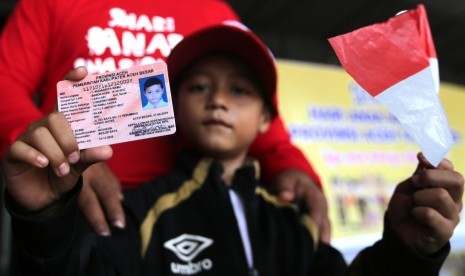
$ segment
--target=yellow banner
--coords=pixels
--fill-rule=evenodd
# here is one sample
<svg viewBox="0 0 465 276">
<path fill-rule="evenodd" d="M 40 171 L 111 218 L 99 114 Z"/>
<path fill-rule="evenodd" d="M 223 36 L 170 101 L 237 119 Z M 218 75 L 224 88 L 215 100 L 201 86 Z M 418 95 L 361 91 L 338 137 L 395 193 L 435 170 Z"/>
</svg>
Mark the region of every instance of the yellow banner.
<svg viewBox="0 0 465 276">
<path fill-rule="evenodd" d="M 343 68 L 280 60 L 278 64 L 279 76 L 279 108 L 294 143 L 301 148 L 320 175 L 330 208 L 330 218 L 332 222 L 333 238 L 340 238 L 369 233 L 379 233 L 382 228 L 383 216 L 388 201 L 396 184 L 411 175 L 415 169 L 417 162 L 416 156 L 419 149 L 399 123 L 387 110 L 359 88 Z M 441 84 L 440 98 L 449 121 L 455 143 L 447 157 L 453 162 L 457 171 L 465 174 L 465 119 L 463 110 L 465 102 L 465 87 Z"/>
</svg>

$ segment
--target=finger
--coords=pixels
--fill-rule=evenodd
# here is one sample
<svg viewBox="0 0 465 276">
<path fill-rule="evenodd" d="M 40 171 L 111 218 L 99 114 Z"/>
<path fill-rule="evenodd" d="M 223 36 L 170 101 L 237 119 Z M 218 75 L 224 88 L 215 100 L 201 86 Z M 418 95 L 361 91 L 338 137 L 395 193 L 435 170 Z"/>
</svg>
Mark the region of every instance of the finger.
<svg viewBox="0 0 465 276">
<path fill-rule="evenodd" d="M 423 170 L 424 169 L 435 169 L 450 170 L 452 171 L 454 167 L 453 168 L 453 163 L 446 159 L 444 159 L 439 163 L 437 167 L 433 166 L 426 158 L 423 154 L 421 152 L 417 154 L 417 158 L 419 161 L 419 166 L 421 166 Z"/>
<path fill-rule="evenodd" d="M 79 81 L 86 77 L 88 73 L 86 67 L 82 66 L 80 66 L 68 72 L 64 79 L 67 80 L 75 81 Z"/>
<path fill-rule="evenodd" d="M 305 183 L 302 185 L 306 185 L 306 189 L 305 189 L 303 197 L 305 198 L 305 201 L 311 217 L 312 217 L 319 227 L 320 232 L 325 228 L 326 221 L 328 218 L 328 208 L 326 198 L 321 190 L 313 184 L 309 183 Z M 329 233 L 323 233 L 326 235 Z"/>
<path fill-rule="evenodd" d="M 84 150 L 80 152 L 80 157 L 79 161 L 75 166 L 74 164 L 73 168 L 77 173 L 82 173 L 90 166 L 99 162 L 105 161 L 111 158 L 113 153 L 112 148 L 109 146 L 98 146 L 100 147 L 91 148 Z"/>
<path fill-rule="evenodd" d="M 438 212 L 434 209 L 426 207 L 415 207 L 412 211 L 412 216 L 426 228 L 423 235 L 427 235 L 438 240 L 438 242 L 442 243 L 448 240 L 453 234 L 455 228 L 459 221 L 454 220 L 450 220 L 444 217 Z"/>
<path fill-rule="evenodd" d="M 445 170 L 453 171 L 454 170 L 454 166 L 452 162 L 447 159 L 443 159 L 439 164 L 437 167 L 438 169 Z"/>
<path fill-rule="evenodd" d="M 419 152 L 418 154 L 417 152 L 417 160 L 419 161 L 415 170 L 413 174 L 414 175 L 416 175 L 422 172 L 425 168 L 425 161 L 427 165 L 429 163 L 424 156 L 423 153 Z"/>
<path fill-rule="evenodd" d="M 66 118 L 61 112 L 55 112 L 45 117 L 45 124 L 55 139 L 57 143 L 64 153 L 67 159 L 70 164 L 74 164 L 78 162 L 80 155 L 77 141 L 71 128 Z"/>
<path fill-rule="evenodd" d="M 121 190 L 121 184 L 117 178 L 105 164 L 101 163 L 91 167 L 91 168 L 84 173 L 89 184 L 96 194 L 100 202 L 103 206 L 104 210 L 112 225 L 119 228 L 125 228 L 125 218 L 121 202 L 122 197 Z"/>
<path fill-rule="evenodd" d="M 4 157 L 4 164 L 12 164 L 20 162 L 23 162 L 35 167 L 42 168 L 46 167 L 48 165 L 49 161 L 47 157 L 37 150 L 29 145 L 21 141 L 15 141 L 10 147 L 6 153 Z M 5 170 L 5 173 L 11 173 L 11 170 Z"/>
<path fill-rule="evenodd" d="M 278 179 L 273 186 L 277 195 L 279 199 L 285 202 L 290 202 L 294 200 L 296 196 L 296 180 L 290 177 L 284 178 L 285 177 Z"/>
<path fill-rule="evenodd" d="M 427 226 L 430 230 L 434 229 L 434 232 L 441 235 L 452 236 L 455 227 L 459 222 L 456 220 L 451 220 L 446 218 L 439 213 L 436 209 L 421 206 L 420 207 L 416 207 L 412 209 L 412 216 L 418 221 L 422 224 Z"/>
<path fill-rule="evenodd" d="M 57 172 L 57 176 L 65 176 L 69 170 L 69 166 L 68 162 L 75 163 L 79 158 L 79 153 L 76 140 L 68 123 L 64 115 L 58 112 L 51 113 L 38 121 L 33 123 L 21 137 L 25 142 L 35 147 L 48 157 L 49 153 L 56 159 L 52 160 L 48 159 Z M 66 157 L 66 161 L 62 159 L 63 155 Z"/>
<path fill-rule="evenodd" d="M 68 72 L 64 79 L 65 80 L 75 81 L 79 81 L 83 79 L 87 76 L 88 73 L 86 67 L 82 66 L 80 66 Z M 58 111 L 58 102 L 56 102 L 54 107 L 53 111 Z"/>
<path fill-rule="evenodd" d="M 64 79 L 65 80 L 75 81 L 79 81 L 83 79 L 87 76 L 88 73 L 86 67 L 82 66 L 80 66 L 68 72 Z M 58 111 L 58 102 L 55 102 L 55 104 L 53 109 L 54 113 L 56 111 Z"/>
<path fill-rule="evenodd" d="M 78 203 L 83 214 L 83 215 L 94 231 L 100 235 L 107 236 L 111 235 L 110 230 L 105 218 L 103 211 L 96 195 L 85 182 L 82 190 L 78 198 Z"/>
<path fill-rule="evenodd" d="M 41 153 L 48 159 L 49 163 L 57 176 L 62 177 L 68 174 L 70 170 L 70 167 L 68 163 L 64 153 L 53 136 L 47 128 L 43 126 L 40 126 L 32 130 L 28 130 L 25 134 L 23 139 L 24 142 L 34 148 Z"/>
<path fill-rule="evenodd" d="M 418 189 L 414 187 L 415 183 L 419 181 L 419 177 L 418 175 L 414 175 L 409 178 L 403 181 L 397 185 L 395 189 L 394 194 L 400 194 L 409 195 L 416 191 Z"/>
<path fill-rule="evenodd" d="M 418 162 L 416 170 L 415 170 L 413 175 L 417 175 L 421 173 L 423 171 L 427 169 L 435 169 L 435 168 L 426 158 L 422 152 L 418 152 L 420 153 L 417 153 L 417 160 L 420 162 Z"/>
<path fill-rule="evenodd" d="M 326 217 L 322 222 L 319 228 L 320 228 L 320 239 L 324 242 L 329 244 L 331 240 L 331 224 L 328 217 Z"/>
<path fill-rule="evenodd" d="M 415 183 L 415 186 L 423 188 L 442 188 L 447 190 L 453 199 L 456 204 L 462 204 L 462 199 L 464 186 L 464 178 L 460 173 L 452 171 L 433 169 L 435 170 L 427 170 L 421 173 L 417 183 Z"/>
<path fill-rule="evenodd" d="M 417 158 L 419 162 L 419 166 L 423 169 L 433 169 L 435 168 L 426 158 L 422 152 L 420 152 L 417 154 Z"/>
<path fill-rule="evenodd" d="M 102 204 L 111 223 L 116 227 L 120 228 L 124 228 L 125 226 L 125 218 L 123 208 L 121 203 L 120 192 L 119 190 L 115 190 L 109 193 L 105 193 L 100 199 Z"/>
<path fill-rule="evenodd" d="M 429 189 L 423 189 L 418 191 L 414 193 L 413 198 L 413 207 L 425 207 L 434 210 L 439 214 L 447 219 L 458 223 L 459 219 L 459 209 L 455 202 L 448 191 L 442 188 L 433 188 Z"/>
<path fill-rule="evenodd" d="M 436 212 L 434 209 L 422 207 L 412 209 L 412 217 L 419 222 L 418 226 L 420 227 L 419 231 L 415 237 L 413 243 L 417 251 L 426 254 L 431 254 L 442 248 L 452 236 L 456 225 L 456 223 L 446 219 Z"/>
</svg>

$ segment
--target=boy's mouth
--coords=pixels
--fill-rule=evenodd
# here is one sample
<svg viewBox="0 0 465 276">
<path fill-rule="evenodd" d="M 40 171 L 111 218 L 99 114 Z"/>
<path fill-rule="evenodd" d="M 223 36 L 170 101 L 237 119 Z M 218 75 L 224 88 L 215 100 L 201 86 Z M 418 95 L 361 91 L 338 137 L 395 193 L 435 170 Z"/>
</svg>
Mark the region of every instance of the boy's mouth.
<svg viewBox="0 0 465 276">
<path fill-rule="evenodd" d="M 209 119 L 203 122 L 203 124 L 207 126 L 221 126 L 229 128 L 233 128 L 231 127 L 233 126 L 227 123 L 222 120 L 216 119 Z"/>
</svg>

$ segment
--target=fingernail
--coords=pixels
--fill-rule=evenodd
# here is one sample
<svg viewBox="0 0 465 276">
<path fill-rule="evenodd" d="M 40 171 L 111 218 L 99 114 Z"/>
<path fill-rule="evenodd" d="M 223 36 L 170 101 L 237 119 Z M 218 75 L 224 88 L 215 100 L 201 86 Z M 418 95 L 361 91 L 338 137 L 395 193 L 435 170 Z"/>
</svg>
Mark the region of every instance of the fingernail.
<svg viewBox="0 0 465 276">
<path fill-rule="evenodd" d="M 290 192 L 286 191 L 281 193 L 281 198 L 285 201 L 289 201 L 293 199 L 293 194 Z"/>
<path fill-rule="evenodd" d="M 69 155 L 68 158 L 68 162 L 72 164 L 74 164 L 78 162 L 80 157 L 79 153 L 77 152 L 79 151 L 75 151 Z"/>
<path fill-rule="evenodd" d="M 124 194 L 122 193 L 120 193 L 119 196 L 120 201 L 123 201 L 124 199 Z"/>
<path fill-rule="evenodd" d="M 70 168 L 68 164 L 65 162 L 63 162 L 58 168 L 59 175 L 62 176 L 63 176 L 69 173 Z"/>
<path fill-rule="evenodd" d="M 114 226 L 121 229 L 124 229 L 125 227 L 124 223 L 120 220 L 115 220 L 113 223 Z"/>
<path fill-rule="evenodd" d="M 48 163 L 48 159 L 43 156 L 38 156 L 36 160 L 41 166 L 46 166 Z"/>
<path fill-rule="evenodd" d="M 110 232 L 107 230 L 101 230 L 103 231 L 100 231 L 97 233 L 101 236 L 110 236 Z"/>
</svg>

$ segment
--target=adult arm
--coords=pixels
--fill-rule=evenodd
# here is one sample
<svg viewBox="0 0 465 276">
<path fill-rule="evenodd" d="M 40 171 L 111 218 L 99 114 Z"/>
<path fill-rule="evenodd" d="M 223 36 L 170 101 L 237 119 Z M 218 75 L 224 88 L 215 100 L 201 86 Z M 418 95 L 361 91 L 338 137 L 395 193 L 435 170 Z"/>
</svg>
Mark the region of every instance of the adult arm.
<svg viewBox="0 0 465 276">
<path fill-rule="evenodd" d="M 34 96 L 39 89 L 46 70 L 48 52 L 50 45 L 51 23 L 49 1 L 31 1 L 25 0 L 19 2 L 3 29 L 0 38 L 0 80 L 1 86 L 0 93 L 2 100 L 0 104 L 0 144 L 0 155 L 4 154 L 6 149 L 30 123 L 42 117 L 43 113 L 39 109 L 34 101 Z"/>
<path fill-rule="evenodd" d="M 328 214 L 328 210 L 326 197 L 322 191 L 319 177 L 300 149 L 291 143 L 289 135 L 281 119 L 277 117 L 272 122 L 268 131 L 256 138 L 250 150 L 250 154 L 259 160 L 264 172 L 263 175 L 265 183 L 271 183 L 271 186 L 277 194 L 280 199 L 286 202 L 290 202 L 296 198 L 302 200 L 306 205 L 312 217 L 318 226 L 321 240 L 329 243 L 331 230 Z"/>
</svg>

